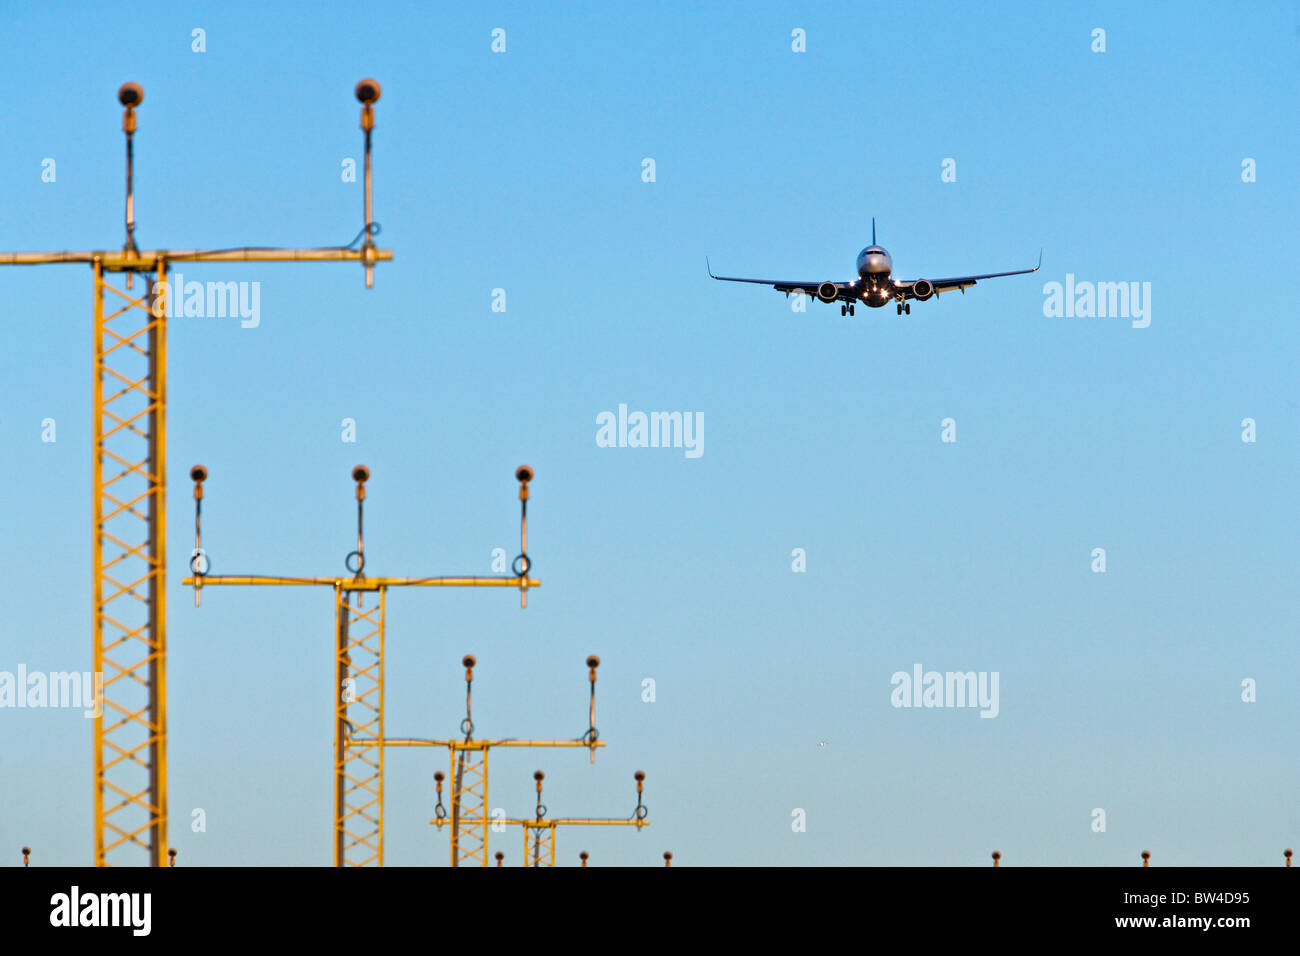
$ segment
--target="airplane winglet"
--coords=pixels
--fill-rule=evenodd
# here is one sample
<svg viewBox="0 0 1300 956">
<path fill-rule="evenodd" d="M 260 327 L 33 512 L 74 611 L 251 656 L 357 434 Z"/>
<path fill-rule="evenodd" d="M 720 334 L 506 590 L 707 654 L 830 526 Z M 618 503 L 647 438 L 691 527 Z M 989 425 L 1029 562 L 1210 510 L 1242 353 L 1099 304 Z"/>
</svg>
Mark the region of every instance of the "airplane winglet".
<svg viewBox="0 0 1300 956">
<path fill-rule="evenodd" d="M 1038 263 L 1033 271 L 1037 271 L 1041 268 L 1042 262 L 1042 256 L 1043 250 L 1040 246 L 1040 253 Z"/>
<path fill-rule="evenodd" d="M 710 277 L 717 279 L 718 277 L 711 272 L 711 267 L 709 263 L 708 257 L 706 255 L 706 268 Z"/>
</svg>

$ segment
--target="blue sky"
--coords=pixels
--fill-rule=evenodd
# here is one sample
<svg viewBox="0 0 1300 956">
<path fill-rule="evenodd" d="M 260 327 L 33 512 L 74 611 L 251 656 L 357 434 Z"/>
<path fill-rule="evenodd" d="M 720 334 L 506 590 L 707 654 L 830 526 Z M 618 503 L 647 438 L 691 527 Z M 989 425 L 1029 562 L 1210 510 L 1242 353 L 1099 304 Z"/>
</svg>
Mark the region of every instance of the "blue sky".
<svg viewBox="0 0 1300 956">
<path fill-rule="evenodd" d="M 211 590 L 198 610 L 180 583 L 193 534 L 188 466 L 209 466 L 203 537 L 217 571 L 334 575 L 354 543 L 351 466 L 368 463 L 367 569 L 376 575 L 489 574 L 492 548 L 517 551 L 516 464 L 534 465 L 529 545 L 542 586 L 523 613 L 510 592 L 401 592 L 389 595 L 387 730 L 394 736 L 448 736 L 463 716 L 462 654 L 479 656 L 474 713 L 481 736 L 575 736 L 586 727 L 585 655 L 602 655 L 596 721 L 608 746 L 592 766 L 580 752 L 494 754 L 490 803 L 516 815 L 532 807 L 532 770 L 545 769 L 551 815 L 627 816 L 635 802 L 632 771 L 645 769 L 651 828 L 560 833 L 561 863 L 588 849 L 593 865 L 722 864 L 987 864 L 1129 865 L 1147 847 L 1158 864 L 1277 865 L 1298 827 L 1293 589 L 1300 406 L 1294 392 L 1300 7 L 1259 2 L 1223 19 L 1219 5 L 752 4 L 609 6 L 371 4 L 141 4 L 130 19 L 92 5 L 9 4 L 1 15 L 0 48 L 11 91 L 0 152 L 0 249 L 114 249 L 122 244 L 122 145 L 116 87 L 133 79 L 147 90 L 136 141 L 137 241 L 142 248 L 343 245 L 361 228 L 361 186 L 341 181 L 341 162 L 361 156 L 354 82 L 371 74 L 384 84 L 375 133 L 376 217 L 395 256 L 366 291 L 357 265 L 185 266 L 187 279 L 260 282 L 262 322 L 180 317 L 170 323 L 170 837 L 186 865 L 330 862 L 332 602 L 326 591 Z M 91 668 L 91 276 L 84 265 L 1 270 L 6 398 L 1 407 L 4 613 L 0 671 Z M 0 710 L 0 855 L 31 843 L 43 863 L 88 863 L 92 849 L 90 723 L 71 710 Z M 816 301 L 800 314 L 773 290 L 712 282 L 705 273 L 848 280 L 873 218 L 902 278 L 1027 268 L 1044 247 L 1043 269 L 914 306 L 911 316 L 864 308 L 851 319 Z M 448 838 L 427 826 L 440 753 L 389 754 L 386 862 L 444 865 Z M 891 674 L 925 670 L 998 672 L 1001 712 L 891 707 Z M 619 407 L 703 414 L 705 451 L 596 447 L 596 416 Z M 1045 317 L 1043 286 L 1076 280 L 1151 282 L 1151 320 Z M 493 842 L 517 863 L 521 840 L 513 830 Z M 342 419 L 357 421 L 357 443 L 340 441 Z M 57 442 L 41 442 L 42 419 L 57 420 Z M 957 442 L 940 442 L 942 419 L 956 420 Z"/>
</svg>

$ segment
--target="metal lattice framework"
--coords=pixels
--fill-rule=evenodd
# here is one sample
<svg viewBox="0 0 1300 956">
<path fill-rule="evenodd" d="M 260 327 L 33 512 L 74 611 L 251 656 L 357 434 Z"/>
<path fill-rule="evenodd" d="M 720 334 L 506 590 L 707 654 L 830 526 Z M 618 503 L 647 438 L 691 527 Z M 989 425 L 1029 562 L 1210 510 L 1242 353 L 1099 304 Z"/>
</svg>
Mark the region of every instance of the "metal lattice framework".
<svg viewBox="0 0 1300 956">
<path fill-rule="evenodd" d="M 524 867 L 555 867 L 555 831 L 562 826 L 635 826 L 638 831 L 649 824 L 645 821 L 649 810 L 643 803 L 644 773 L 638 770 L 634 775 L 637 795 L 637 804 L 630 818 L 547 818 L 547 810 L 542 801 L 542 791 L 545 774 L 539 770 L 534 773 L 537 797 L 537 803 L 534 817 L 530 819 L 509 819 L 501 822 L 512 825 L 522 825 L 524 834 Z M 587 857 L 585 852 L 580 856 L 585 867 Z"/>
<path fill-rule="evenodd" d="M 546 822 L 526 822 L 524 826 L 524 867 L 555 867 L 555 831 L 558 821 L 548 821 Z"/>
<path fill-rule="evenodd" d="M 636 771 L 637 806 L 630 818 L 575 818 L 545 819 L 546 810 L 541 801 L 543 772 L 535 771 L 537 805 L 534 818 L 528 819 L 488 818 L 488 754 L 492 748 L 585 748 L 594 764 L 596 750 L 605 746 L 594 725 L 595 687 L 600 658 L 592 654 L 586 659 L 590 692 L 588 729 L 579 737 L 571 740 L 529 740 L 525 739 L 473 740 L 472 699 L 473 672 L 477 662 L 473 655 L 466 655 L 461 662 L 466 669 L 466 716 L 461 725 L 465 738 L 457 740 L 436 740 L 413 738 L 390 738 L 383 741 L 385 746 L 416 747 L 447 747 L 450 754 L 452 787 L 450 820 L 443 804 L 443 773 L 434 773 L 437 796 L 434 819 L 429 822 L 439 828 L 450 823 L 451 866 L 488 866 L 489 825 L 523 825 L 525 838 L 525 866 L 554 866 L 555 856 L 554 841 L 556 827 L 560 825 L 630 825 L 640 829 L 646 826 L 647 809 L 642 802 L 644 772 Z M 497 867 L 502 865 L 502 854 L 497 854 Z"/>
<path fill-rule="evenodd" d="M 383 738 L 384 655 L 386 588 L 378 588 L 378 603 L 367 609 L 362 606 L 364 592 L 335 588 L 338 649 L 336 656 L 336 686 L 340 689 L 335 708 L 335 865 L 361 866 L 383 862 L 383 748 L 371 741 Z"/>
<path fill-rule="evenodd" d="M 472 742 L 462 742 L 450 748 L 454 798 L 452 810 L 451 851 L 453 866 L 488 866 L 488 763 L 489 745 Z"/>
<path fill-rule="evenodd" d="M 344 561 L 353 578 L 229 575 L 205 574 L 207 555 L 200 546 L 200 512 L 208 470 L 197 464 L 190 472 L 195 484 L 195 557 L 191 562 L 191 575 L 182 582 L 195 589 L 196 605 L 203 590 L 215 586 L 315 586 L 332 588 L 335 602 L 335 697 L 333 713 L 335 727 L 333 856 L 334 866 L 384 865 L 384 747 L 394 744 L 384 734 L 386 591 L 393 587 L 502 587 L 518 589 L 525 608 L 528 589 L 539 587 L 541 582 L 526 575 L 532 564 L 526 549 L 526 505 L 534 472 L 526 465 L 515 471 L 521 504 L 521 552 L 514 562 L 519 575 L 512 577 L 476 577 L 370 578 L 363 575 L 366 564 L 363 531 L 363 507 L 370 470 L 361 464 L 353 469 L 357 504 L 357 546 Z M 467 840 L 465 853 L 486 859 L 486 750 L 482 750 L 481 763 L 469 758 L 464 776 L 470 783 L 470 792 L 480 794 L 479 804 L 467 808 L 476 821 L 482 817 L 481 841 Z"/>
<path fill-rule="evenodd" d="M 120 251 L 0 252 L 0 265 L 82 264 L 92 266 L 94 299 L 93 664 L 101 690 L 94 725 L 94 862 L 98 867 L 137 860 L 142 850 L 149 865 L 163 866 L 168 856 L 166 673 L 166 548 L 167 279 L 170 263 L 356 262 L 364 266 L 367 288 L 372 287 L 375 263 L 392 260 L 392 251 L 378 249 L 372 240 L 380 227 L 373 221 L 371 143 L 379 84 L 367 78 L 356 85 L 365 140 L 365 222 L 358 247 L 272 248 L 139 250 L 134 238 L 133 139 L 144 92 L 137 83 L 125 83 L 118 92 L 126 138 L 126 241 Z M 153 280 L 144 296 L 131 294 L 136 273 Z M 105 278 L 114 272 L 124 275 L 125 292 Z"/>
<path fill-rule="evenodd" d="M 166 265 L 159 264 L 157 282 L 145 296 L 134 296 L 105 281 L 102 259 L 94 260 L 94 497 L 93 501 L 94 671 L 103 681 L 94 724 L 95 864 L 105 866 L 133 847 L 146 850 L 150 865 L 161 866 L 167 850 L 165 635 Z"/>
</svg>

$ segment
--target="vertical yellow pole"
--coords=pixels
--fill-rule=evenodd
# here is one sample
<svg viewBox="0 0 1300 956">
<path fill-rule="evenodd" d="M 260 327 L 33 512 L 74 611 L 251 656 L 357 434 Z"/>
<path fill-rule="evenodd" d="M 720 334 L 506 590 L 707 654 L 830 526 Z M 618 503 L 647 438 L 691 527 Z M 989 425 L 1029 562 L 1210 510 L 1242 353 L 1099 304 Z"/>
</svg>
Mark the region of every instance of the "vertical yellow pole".
<svg viewBox="0 0 1300 956">
<path fill-rule="evenodd" d="M 450 846 L 450 867 L 458 867 L 460 816 L 459 793 L 460 781 L 457 774 L 457 763 L 458 753 L 456 748 L 453 746 L 449 748 L 450 758 L 449 776 L 452 781 L 452 800 Z"/>
<path fill-rule="evenodd" d="M 345 826 L 344 822 L 345 788 L 346 706 L 344 698 L 348 670 L 347 661 L 348 631 L 348 611 L 340 585 L 335 585 L 336 615 L 336 675 L 333 691 L 333 707 L 335 716 L 335 786 L 334 827 L 334 866 L 344 867 Z"/>
<path fill-rule="evenodd" d="M 167 311 L 165 307 L 167 268 L 165 260 L 158 263 L 155 293 L 162 296 L 162 309 L 149 302 L 153 318 L 150 328 L 150 372 L 155 398 L 150 419 L 150 468 L 155 486 L 150 505 L 150 554 L 152 562 L 150 585 L 150 626 L 152 649 L 150 668 L 151 728 L 153 736 L 150 761 L 151 803 L 156 822 L 150 841 L 151 866 L 162 867 L 167 854 L 166 673 L 166 496 Z"/>
<path fill-rule="evenodd" d="M 386 587 L 380 587 L 379 592 L 379 642 L 378 683 L 377 691 L 378 695 L 378 730 L 377 739 L 385 740 L 384 719 L 385 679 Z M 383 867 L 384 827 L 384 753 L 386 748 L 378 745 L 378 814 L 378 866 Z"/>
<path fill-rule="evenodd" d="M 481 866 L 488 867 L 488 844 L 490 828 L 488 824 L 489 807 L 488 778 L 488 764 L 489 750 L 486 746 L 481 750 L 482 760 L 482 803 L 480 813 L 480 851 L 482 859 Z"/>
<path fill-rule="evenodd" d="M 93 577 L 93 674 L 98 675 L 104 673 L 102 608 L 103 594 L 102 569 L 103 565 L 102 542 L 103 508 L 103 373 L 102 369 L 104 308 L 102 263 L 97 257 L 93 263 L 94 293 L 94 341 L 93 396 L 94 412 L 93 435 L 93 527 L 92 531 Z M 94 860 L 96 866 L 105 866 L 104 766 L 103 762 L 106 689 L 95 707 L 99 712 L 94 718 L 93 732 L 94 768 Z"/>
</svg>

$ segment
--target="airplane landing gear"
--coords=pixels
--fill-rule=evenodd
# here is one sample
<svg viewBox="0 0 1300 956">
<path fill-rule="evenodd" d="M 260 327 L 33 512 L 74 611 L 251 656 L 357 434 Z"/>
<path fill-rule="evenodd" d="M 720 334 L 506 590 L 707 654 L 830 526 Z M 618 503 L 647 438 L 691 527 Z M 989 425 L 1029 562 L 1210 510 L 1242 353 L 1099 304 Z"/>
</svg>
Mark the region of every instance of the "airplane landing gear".
<svg viewBox="0 0 1300 956">
<path fill-rule="evenodd" d="M 902 303 L 898 303 L 896 307 L 897 309 L 897 314 L 901 316 L 903 313 L 903 307 Z"/>
<path fill-rule="evenodd" d="M 841 309 L 841 315 L 844 316 L 847 314 L 847 306 L 842 304 Z"/>
<path fill-rule="evenodd" d="M 910 303 L 904 305 L 904 309 L 905 313 L 910 315 Z"/>
<path fill-rule="evenodd" d="M 852 317 L 855 313 L 855 307 L 853 303 L 848 306 L 848 314 Z"/>
</svg>

